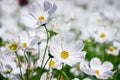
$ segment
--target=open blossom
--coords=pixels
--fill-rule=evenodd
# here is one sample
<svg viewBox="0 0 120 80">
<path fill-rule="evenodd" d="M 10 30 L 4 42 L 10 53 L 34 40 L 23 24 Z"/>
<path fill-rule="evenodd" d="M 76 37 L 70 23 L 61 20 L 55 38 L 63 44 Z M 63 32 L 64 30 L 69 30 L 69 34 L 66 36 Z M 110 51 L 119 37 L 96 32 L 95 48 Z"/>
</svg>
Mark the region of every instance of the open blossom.
<svg viewBox="0 0 120 80">
<path fill-rule="evenodd" d="M 98 27 L 97 29 L 91 32 L 90 32 L 92 36 L 95 40 L 97 42 L 101 43 L 106 42 L 113 41 L 115 32 L 116 32 L 116 30 L 110 27 Z"/>
<path fill-rule="evenodd" d="M 75 41 L 75 37 L 74 34 L 70 33 L 62 33 L 64 34 L 59 34 L 53 37 L 52 38 L 49 43 L 51 55 L 55 56 L 53 57 L 55 58 L 61 62 L 62 63 L 67 64 L 71 66 L 75 65 L 76 63 L 81 61 L 85 58 L 86 52 L 82 51 L 82 50 L 84 47 L 84 45 L 82 41 Z"/>
<path fill-rule="evenodd" d="M 92 61 L 91 59 L 90 64 L 82 63 L 81 66 L 81 70 L 85 73 L 89 75 L 95 75 L 97 78 L 102 79 L 107 79 L 112 76 L 113 76 L 114 72 L 111 71 L 113 68 L 112 62 L 111 64 L 110 62 L 106 61 L 102 64 L 99 58 L 92 58 Z"/>
<path fill-rule="evenodd" d="M 25 16 L 22 18 L 20 18 L 26 22 L 22 22 L 26 24 L 25 25 L 28 27 L 34 28 L 39 27 L 39 26 L 47 23 L 52 14 L 56 11 L 57 7 L 55 3 L 53 3 L 53 4 L 46 0 L 43 2 L 43 6 L 42 4 L 39 4 L 41 3 L 37 1 L 35 2 L 31 5 L 30 4 L 29 11 L 27 14 L 29 15 L 26 15 L 26 18 Z"/>
</svg>

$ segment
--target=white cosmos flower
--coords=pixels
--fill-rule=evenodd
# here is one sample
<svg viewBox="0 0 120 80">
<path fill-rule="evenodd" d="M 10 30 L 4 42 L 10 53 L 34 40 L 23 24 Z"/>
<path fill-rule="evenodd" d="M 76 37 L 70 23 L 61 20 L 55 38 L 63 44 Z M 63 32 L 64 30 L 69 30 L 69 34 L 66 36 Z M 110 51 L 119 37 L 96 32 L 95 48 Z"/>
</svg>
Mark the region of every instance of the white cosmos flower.
<svg viewBox="0 0 120 80">
<path fill-rule="evenodd" d="M 80 64 L 76 64 L 75 66 L 70 69 L 70 72 L 74 74 L 76 76 L 81 75 L 82 77 L 83 74 L 81 70 L 80 69 Z"/>
<path fill-rule="evenodd" d="M 40 3 L 41 2 L 37 1 L 31 4 L 29 8 L 29 12 L 23 11 L 23 16 L 21 18 L 23 23 L 28 27 L 35 28 L 40 26 L 41 25 L 46 24 L 51 15 L 56 11 L 57 7 L 55 3 L 53 4 L 46 0 L 42 3 L 44 4 L 40 4 Z M 27 15 L 24 14 L 25 12 L 26 14 Z M 24 21 L 26 22 L 23 22 Z"/>
<path fill-rule="evenodd" d="M 8 77 L 9 74 L 20 74 L 20 72 L 19 67 L 18 67 L 16 62 L 14 60 L 15 56 L 9 53 L 5 53 L 2 55 L 0 55 L 0 72 L 4 77 Z M 7 57 L 7 58 L 6 59 L 6 57 Z"/>
<path fill-rule="evenodd" d="M 47 68 L 51 67 L 49 68 L 55 68 L 59 70 L 62 68 L 62 64 L 57 60 L 54 58 L 53 58 L 49 60 L 46 66 Z"/>
<path fill-rule="evenodd" d="M 48 26 L 50 26 L 53 31 L 57 33 L 59 33 L 68 32 L 71 28 L 71 23 L 67 23 L 66 21 L 61 18 L 55 18 L 55 20 L 54 18 Z"/>
<path fill-rule="evenodd" d="M 116 30 L 110 27 L 98 27 L 96 30 L 96 31 L 91 32 L 92 37 L 94 38 L 96 42 L 98 42 L 102 43 L 108 41 L 106 42 L 111 41 L 114 39 L 114 35 Z"/>
<path fill-rule="evenodd" d="M 30 47 L 31 39 L 26 31 L 24 31 L 19 34 L 20 43 L 21 47 L 25 49 L 25 48 Z"/>
<path fill-rule="evenodd" d="M 119 54 L 119 50 L 113 46 L 110 46 L 109 49 L 106 50 L 108 54 L 110 54 L 114 56 L 118 56 Z"/>
<path fill-rule="evenodd" d="M 36 29 L 38 30 L 29 30 L 28 33 L 31 38 L 33 38 L 32 42 L 30 43 L 34 44 L 42 42 L 46 40 L 47 38 L 47 37 L 46 33 L 44 29 L 43 30 L 41 29 L 42 30 Z"/>
<path fill-rule="evenodd" d="M 50 49 L 51 56 L 52 54 L 54 57 L 55 58 L 61 62 L 62 63 L 67 64 L 71 66 L 72 66 L 78 62 L 82 61 L 85 57 L 86 52 L 82 51 L 82 50 L 84 47 L 84 45 L 82 41 L 75 41 L 75 37 L 73 33 L 62 33 L 64 34 L 59 34 L 53 37 L 52 38 L 49 43 Z"/>
<path fill-rule="evenodd" d="M 113 44 L 116 48 L 117 47 L 118 50 L 120 50 L 120 41 L 114 41 Z"/>
<path fill-rule="evenodd" d="M 6 44 L 7 49 L 11 52 L 15 52 L 14 51 L 18 50 L 19 46 L 19 42 L 18 41 L 10 40 L 12 41 L 8 41 L 10 42 Z"/>
<path fill-rule="evenodd" d="M 112 63 L 111 63 L 107 61 L 106 61 L 102 64 L 99 58 L 92 58 L 92 61 L 91 59 L 90 64 L 82 63 L 81 64 L 81 70 L 85 73 L 89 75 L 95 75 L 97 78 L 102 79 L 107 79 L 115 74 L 113 73 L 115 72 L 110 71 L 114 68 L 113 67 Z"/>
</svg>

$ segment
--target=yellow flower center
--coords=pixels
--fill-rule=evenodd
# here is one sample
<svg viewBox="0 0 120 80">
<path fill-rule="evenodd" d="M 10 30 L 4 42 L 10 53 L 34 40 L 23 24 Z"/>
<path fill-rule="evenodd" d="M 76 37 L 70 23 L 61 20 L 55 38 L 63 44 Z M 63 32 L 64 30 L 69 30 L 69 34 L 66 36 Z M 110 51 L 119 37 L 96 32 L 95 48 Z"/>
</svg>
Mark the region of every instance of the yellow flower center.
<svg viewBox="0 0 120 80">
<path fill-rule="evenodd" d="M 8 73 L 8 74 L 12 72 L 12 69 L 8 69 L 7 68 L 6 73 Z"/>
<path fill-rule="evenodd" d="M 80 65 L 78 65 L 76 66 L 77 70 L 80 70 Z"/>
<path fill-rule="evenodd" d="M 69 57 L 69 52 L 63 50 L 61 53 L 61 58 L 66 59 Z"/>
<path fill-rule="evenodd" d="M 105 33 L 101 33 L 100 36 L 101 38 L 105 38 L 106 36 L 106 34 Z"/>
<path fill-rule="evenodd" d="M 45 19 L 45 17 L 43 16 L 39 16 L 38 19 L 39 20 L 41 21 Z"/>
<path fill-rule="evenodd" d="M 25 48 L 27 47 L 27 43 L 25 42 L 21 45 Z"/>
<path fill-rule="evenodd" d="M 100 73 L 100 71 L 99 70 L 95 70 L 95 72 L 98 76 Z"/>
<path fill-rule="evenodd" d="M 13 51 L 17 49 L 18 45 L 16 43 L 12 43 L 11 45 L 10 43 L 9 49 Z"/>
<path fill-rule="evenodd" d="M 115 50 L 116 49 L 112 46 L 110 46 L 109 49 L 111 52 Z"/>
<path fill-rule="evenodd" d="M 55 65 L 55 61 L 53 60 L 52 59 L 49 63 L 49 66 L 53 67 Z"/>
</svg>

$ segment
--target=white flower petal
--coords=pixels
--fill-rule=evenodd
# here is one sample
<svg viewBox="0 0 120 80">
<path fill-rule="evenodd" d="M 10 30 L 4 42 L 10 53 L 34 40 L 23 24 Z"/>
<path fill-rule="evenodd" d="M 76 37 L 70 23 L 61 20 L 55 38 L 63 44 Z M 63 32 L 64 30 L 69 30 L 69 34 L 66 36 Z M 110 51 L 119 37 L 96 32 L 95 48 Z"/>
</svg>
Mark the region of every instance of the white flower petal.
<svg viewBox="0 0 120 80">
<path fill-rule="evenodd" d="M 100 67 L 101 63 L 100 59 L 98 58 L 94 58 L 90 61 L 90 65 L 91 69 L 95 70 L 96 69 Z"/>
<path fill-rule="evenodd" d="M 102 71 L 105 72 L 113 69 L 113 67 L 112 63 L 106 61 L 106 62 L 103 63 L 101 67 Z"/>
</svg>

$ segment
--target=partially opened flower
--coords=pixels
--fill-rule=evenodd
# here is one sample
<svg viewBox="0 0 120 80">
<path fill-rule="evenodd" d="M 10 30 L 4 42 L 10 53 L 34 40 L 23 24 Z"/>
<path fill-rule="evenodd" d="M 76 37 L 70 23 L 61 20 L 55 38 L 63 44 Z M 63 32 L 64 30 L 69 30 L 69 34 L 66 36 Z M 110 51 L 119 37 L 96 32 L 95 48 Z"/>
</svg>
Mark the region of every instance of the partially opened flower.
<svg viewBox="0 0 120 80">
<path fill-rule="evenodd" d="M 7 47 L 9 51 L 13 52 L 17 50 L 19 47 L 19 43 L 16 41 L 13 40 L 11 41 L 7 44 L 6 43 L 6 47 Z"/>
<path fill-rule="evenodd" d="M 14 61 L 14 57 L 16 57 L 12 54 L 8 53 L 4 53 L 3 55 L 0 55 L 0 72 L 3 76 L 8 78 L 10 74 L 20 74 L 20 72 L 19 67 L 18 67 L 16 62 Z M 6 57 L 7 57 L 7 58 L 6 59 Z"/>
<path fill-rule="evenodd" d="M 47 67 L 50 68 L 48 67 L 52 68 L 55 68 L 59 70 L 62 68 L 62 63 L 61 63 L 57 60 L 53 58 L 54 59 L 49 60 L 48 63 Z"/>
<path fill-rule="evenodd" d="M 26 31 L 24 31 L 19 34 L 20 42 L 20 46 L 25 49 L 25 48 L 30 47 L 30 44 L 32 39 L 31 39 Z"/>
<path fill-rule="evenodd" d="M 49 24 L 48 26 L 55 32 L 58 33 L 68 32 L 71 28 L 71 23 L 66 22 L 66 21 L 61 18 L 54 18 L 56 19 L 52 19 L 52 20 Z"/>
<path fill-rule="evenodd" d="M 106 50 L 108 54 L 110 54 L 114 56 L 118 56 L 119 55 L 119 51 L 116 47 L 112 46 L 110 46 L 109 49 Z"/>
<path fill-rule="evenodd" d="M 82 51 L 82 50 L 84 47 L 84 45 L 82 41 L 75 41 L 75 37 L 73 33 L 62 33 L 64 34 L 59 34 L 53 37 L 52 38 L 50 42 L 49 41 L 50 51 L 51 53 L 54 57 L 55 58 L 61 62 L 62 63 L 67 64 L 71 66 L 75 65 L 76 63 L 82 61 L 85 57 L 86 52 Z"/>
<path fill-rule="evenodd" d="M 23 15 L 21 19 L 25 21 L 26 22 L 21 21 L 24 23 L 26 23 L 24 24 L 28 27 L 35 28 L 47 23 L 48 20 L 52 14 L 56 11 L 57 7 L 55 3 L 53 3 L 53 4 L 46 0 L 45 0 L 43 4 L 44 5 L 40 4 L 41 3 L 37 1 L 35 2 L 31 5 L 30 4 L 29 13 L 26 13 L 29 15 L 24 16 Z"/>
<path fill-rule="evenodd" d="M 78 64 L 76 65 L 70 69 L 70 72 L 74 74 L 76 76 L 81 75 L 82 77 L 83 74 L 80 68 L 80 64 Z"/>
<path fill-rule="evenodd" d="M 115 72 L 110 71 L 114 68 L 113 67 L 112 63 L 111 63 L 107 61 L 106 61 L 102 64 L 99 58 L 93 58 L 90 62 L 90 64 L 82 63 L 81 66 L 81 70 L 85 73 L 89 75 L 95 75 L 97 78 L 102 79 L 107 79 L 115 74 L 113 73 Z"/>
</svg>

